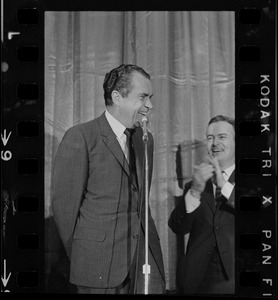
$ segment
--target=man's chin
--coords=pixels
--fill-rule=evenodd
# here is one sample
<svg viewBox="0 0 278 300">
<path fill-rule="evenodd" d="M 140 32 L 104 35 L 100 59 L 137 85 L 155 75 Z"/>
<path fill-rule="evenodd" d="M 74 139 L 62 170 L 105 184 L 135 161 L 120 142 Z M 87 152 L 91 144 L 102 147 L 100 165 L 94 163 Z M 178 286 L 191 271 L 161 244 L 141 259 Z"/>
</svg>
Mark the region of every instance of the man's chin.
<svg viewBox="0 0 278 300">
<path fill-rule="evenodd" d="M 212 155 L 214 158 L 219 158 L 223 156 L 223 152 L 213 152 Z"/>
<path fill-rule="evenodd" d="M 221 162 L 222 158 L 222 153 L 213 153 L 212 156 L 213 158 L 217 159 L 219 163 Z"/>
<path fill-rule="evenodd" d="M 134 125 L 135 123 L 138 127 L 138 123 L 140 127 L 141 125 L 142 127 L 142 120 L 143 116 L 139 114 L 138 113 L 134 121 Z"/>
</svg>

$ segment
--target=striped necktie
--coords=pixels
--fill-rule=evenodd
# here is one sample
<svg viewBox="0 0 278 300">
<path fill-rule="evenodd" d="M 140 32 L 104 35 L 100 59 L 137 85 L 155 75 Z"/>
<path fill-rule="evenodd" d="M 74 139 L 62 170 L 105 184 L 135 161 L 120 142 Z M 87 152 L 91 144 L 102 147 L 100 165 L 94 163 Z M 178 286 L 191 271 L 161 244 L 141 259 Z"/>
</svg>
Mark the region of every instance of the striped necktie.
<svg viewBox="0 0 278 300">
<path fill-rule="evenodd" d="M 217 205 L 220 201 L 221 195 L 222 197 L 221 188 L 220 187 L 216 187 L 215 194 L 215 202 Z"/>
<path fill-rule="evenodd" d="M 215 200 L 215 204 L 218 204 L 219 203 L 222 196 L 221 189 L 220 187 L 216 186 L 215 193 L 215 197 L 214 195 Z M 222 171 L 222 174 L 225 175 L 225 173 L 226 172 Z"/>
</svg>

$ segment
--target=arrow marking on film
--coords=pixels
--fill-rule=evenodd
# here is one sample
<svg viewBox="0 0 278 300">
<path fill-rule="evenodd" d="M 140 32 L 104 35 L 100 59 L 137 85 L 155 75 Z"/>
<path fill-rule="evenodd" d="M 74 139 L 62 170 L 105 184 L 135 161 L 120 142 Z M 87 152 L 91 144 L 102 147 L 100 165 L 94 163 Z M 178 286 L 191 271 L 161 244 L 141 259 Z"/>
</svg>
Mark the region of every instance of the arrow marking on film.
<svg viewBox="0 0 278 300">
<path fill-rule="evenodd" d="M 8 276 L 7 278 L 6 275 L 6 259 L 4 259 L 4 277 L 1 276 L 1 278 L 2 282 L 5 288 L 7 284 L 11 275 L 11 271 Z"/>
<path fill-rule="evenodd" d="M 12 132 L 9 133 L 7 137 L 6 134 L 6 130 L 5 128 L 3 136 L 1 133 L 1 138 L 4 146 L 6 146 L 10 137 L 10 136 Z"/>
</svg>

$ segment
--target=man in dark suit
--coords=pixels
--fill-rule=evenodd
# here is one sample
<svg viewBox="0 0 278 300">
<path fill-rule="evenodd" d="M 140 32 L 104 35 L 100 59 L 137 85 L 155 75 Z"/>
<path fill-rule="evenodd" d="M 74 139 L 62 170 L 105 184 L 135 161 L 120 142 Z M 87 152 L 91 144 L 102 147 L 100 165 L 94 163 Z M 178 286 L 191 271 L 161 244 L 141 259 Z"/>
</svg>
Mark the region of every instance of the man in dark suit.
<svg viewBox="0 0 278 300">
<path fill-rule="evenodd" d="M 235 141 L 234 120 L 222 115 L 218 115 L 210 120 L 206 131 L 207 148 L 208 154 L 202 163 L 194 167 L 193 177 L 192 181 L 186 184 L 180 202 L 175 208 L 171 214 L 168 223 L 173 232 L 179 235 L 189 234 L 186 254 L 182 256 L 178 264 L 177 275 L 178 283 L 182 293 L 187 294 L 233 294 L 235 287 L 234 216 L 235 212 L 234 205 L 234 195 Z"/>
<path fill-rule="evenodd" d="M 152 108 L 151 98 L 153 94 L 150 76 L 140 67 L 133 65 L 122 65 L 106 74 L 103 85 L 106 110 L 101 116 L 89 122 L 72 127 L 65 134 L 59 146 L 55 159 L 53 177 L 53 215 L 60 235 L 70 261 L 70 282 L 76 285 L 79 293 L 94 294 L 128 294 L 139 293 L 162 294 L 165 290 L 165 280 L 163 260 L 159 237 L 148 206 L 148 263 L 150 267 L 150 273 L 147 278 L 143 272 L 143 266 L 145 262 L 145 207 L 144 192 L 145 182 L 144 161 L 145 157 L 144 150 L 143 132 L 138 123 Z M 147 131 L 148 169 L 148 182 L 151 182 L 153 163 L 153 136 Z"/>
</svg>

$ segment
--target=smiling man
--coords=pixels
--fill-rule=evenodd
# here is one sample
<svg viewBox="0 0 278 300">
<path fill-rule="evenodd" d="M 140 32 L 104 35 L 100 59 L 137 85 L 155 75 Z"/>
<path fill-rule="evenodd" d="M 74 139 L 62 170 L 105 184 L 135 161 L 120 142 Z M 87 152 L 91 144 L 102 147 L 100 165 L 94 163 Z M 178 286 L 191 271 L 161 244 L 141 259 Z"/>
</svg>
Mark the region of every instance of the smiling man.
<svg viewBox="0 0 278 300">
<path fill-rule="evenodd" d="M 234 120 L 228 117 L 222 115 L 218 115 L 210 120 L 206 132 L 206 137 L 207 155 L 201 164 L 195 166 L 192 178 L 185 186 L 183 195 L 180 201 L 171 214 L 168 224 L 174 233 L 181 235 L 189 234 L 189 238 L 185 255 L 183 255 L 178 263 L 177 276 L 180 289 L 182 293 L 189 294 L 233 294 L 235 290 L 235 284 L 234 229 L 234 194 L 235 146 L 235 139 Z"/>
<path fill-rule="evenodd" d="M 139 124 L 143 116 L 147 115 L 152 108 L 151 98 L 153 94 L 150 76 L 141 68 L 135 65 L 121 65 L 106 74 L 103 85 L 106 109 L 101 116 L 89 122 L 72 127 L 67 131 L 60 144 L 55 159 L 53 177 L 53 215 L 63 243 L 70 261 L 70 282 L 77 286 L 78 293 L 87 294 L 139 294 L 145 292 L 143 268 L 145 261 L 145 212 L 143 195 L 144 181 L 144 173 L 143 169 L 144 157 L 143 131 Z M 165 279 L 162 253 L 158 235 L 154 221 L 149 213 L 148 226 L 149 242 L 148 253 L 150 269 L 148 293 L 153 294 L 163 294 L 165 290 Z M 147 143 L 149 171 L 148 178 L 150 187 L 153 164 L 153 137 L 149 131 Z"/>
</svg>

